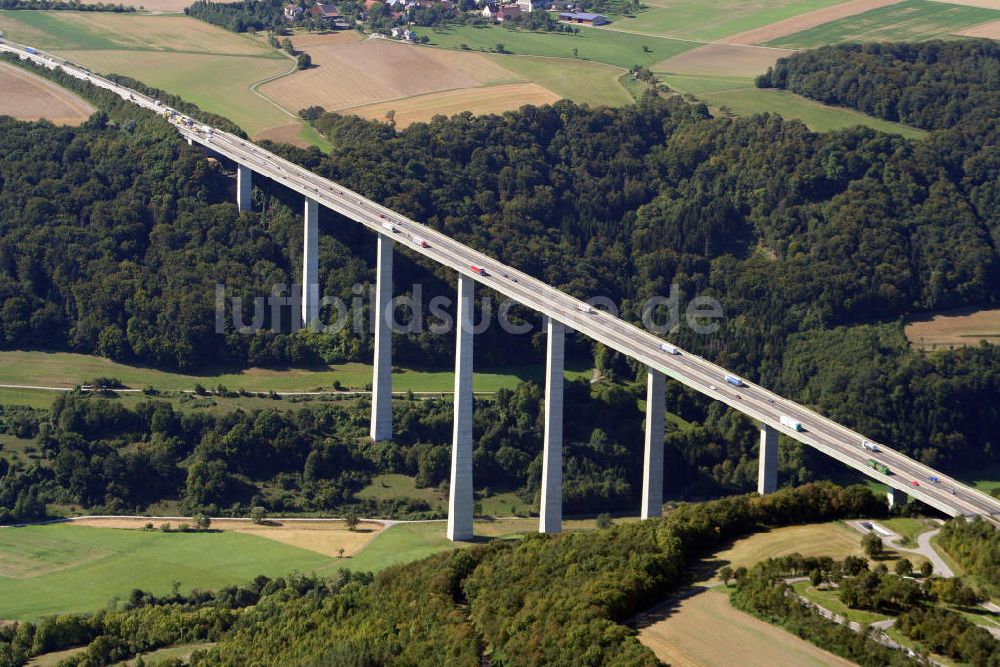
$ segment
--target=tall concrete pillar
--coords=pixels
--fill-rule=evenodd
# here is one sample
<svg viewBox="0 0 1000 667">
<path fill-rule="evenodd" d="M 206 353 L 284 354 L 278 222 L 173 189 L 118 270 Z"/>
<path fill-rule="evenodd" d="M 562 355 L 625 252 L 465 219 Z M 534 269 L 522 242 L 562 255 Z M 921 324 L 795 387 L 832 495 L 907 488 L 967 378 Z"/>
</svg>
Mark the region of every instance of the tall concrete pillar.
<svg viewBox="0 0 1000 667">
<path fill-rule="evenodd" d="M 374 327 L 375 331 L 371 429 L 370 433 L 373 440 L 379 441 L 392 439 L 392 414 L 391 410 L 392 392 L 392 308 L 393 240 L 379 233 L 377 244 L 377 272 L 374 309 L 375 307 Z"/>
<path fill-rule="evenodd" d="M 194 143 L 192 138 L 191 137 L 187 137 L 186 139 L 187 143 L 189 146 L 193 146 Z"/>
<path fill-rule="evenodd" d="M 546 317 L 547 339 L 547 353 L 545 377 L 546 387 L 544 410 L 544 436 L 539 533 L 561 533 L 562 505 L 562 453 L 563 419 L 564 352 L 565 325 Z"/>
<path fill-rule="evenodd" d="M 304 208 L 304 230 L 302 288 L 302 307 L 301 318 L 303 327 L 308 327 L 314 322 L 318 323 L 320 307 L 318 276 L 318 202 L 306 196 Z"/>
<path fill-rule="evenodd" d="M 778 432 L 766 424 L 762 423 L 759 452 L 758 493 L 762 495 L 776 491 L 777 487 L 778 441 Z"/>
<path fill-rule="evenodd" d="M 649 367 L 647 377 L 646 420 L 641 519 L 662 517 L 664 445 L 665 392 L 665 375 Z"/>
<path fill-rule="evenodd" d="M 456 348 L 453 443 L 449 497 L 449 509 L 447 535 L 450 540 L 467 540 L 473 537 L 473 483 L 472 479 L 473 453 L 473 395 L 472 391 L 473 369 L 473 327 L 474 279 L 460 274 L 458 281 L 458 296 L 456 326 Z"/>
<path fill-rule="evenodd" d="M 251 168 L 238 163 L 237 176 L 237 201 L 239 211 L 250 211 L 252 207 L 251 202 L 252 172 Z"/>
<path fill-rule="evenodd" d="M 889 507 L 892 508 L 898 505 L 905 505 L 908 501 L 908 494 L 901 490 L 893 487 L 889 487 L 887 493 L 887 499 Z"/>
</svg>

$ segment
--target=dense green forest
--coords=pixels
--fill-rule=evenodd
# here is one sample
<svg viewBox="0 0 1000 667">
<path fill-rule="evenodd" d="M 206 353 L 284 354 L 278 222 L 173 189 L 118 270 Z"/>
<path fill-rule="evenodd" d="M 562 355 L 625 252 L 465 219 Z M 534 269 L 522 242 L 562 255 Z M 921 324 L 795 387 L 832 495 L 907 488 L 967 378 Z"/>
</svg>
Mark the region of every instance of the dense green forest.
<svg viewBox="0 0 1000 667">
<path fill-rule="evenodd" d="M 852 107 L 868 114 L 930 130 L 948 128 L 960 124 L 1000 118 L 1000 43 L 987 39 L 967 39 L 959 41 L 930 41 L 918 43 L 845 44 L 798 52 L 780 60 L 757 80 L 758 87 L 782 88 L 824 103 Z"/>
<path fill-rule="evenodd" d="M 86 643 L 90 648 L 63 664 L 107 665 L 156 647 L 190 641 L 218 641 L 217 647 L 191 657 L 193 665 L 324 665 L 423 664 L 480 665 L 485 655 L 491 664 L 546 665 L 657 665 L 654 655 L 636 640 L 634 631 L 621 624 L 680 584 L 685 567 L 702 554 L 735 537 L 773 526 L 884 513 L 884 503 L 862 486 L 843 488 L 824 483 L 783 490 L 763 498 L 754 494 L 680 507 L 664 519 L 616 526 L 602 531 L 495 541 L 385 570 L 371 580 L 362 575 L 343 575 L 327 582 L 301 577 L 272 581 L 261 577 L 247 586 L 210 593 L 156 597 L 136 591 L 120 606 L 89 616 L 69 615 L 48 619 L 38 626 L 28 623 L 0 625 L 0 667 L 18 666 L 35 654 Z"/>
<path fill-rule="evenodd" d="M 996 303 L 1000 202 L 990 165 L 997 160 L 997 119 L 968 122 L 918 143 L 861 128 L 820 135 L 774 116 L 713 120 L 703 107 L 649 97 L 634 107 L 589 109 L 566 102 L 497 116 L 441 118 L 398 132 L 384 125 L 317 112 L 316 125 L 337 145 L 331 153 L 274 146 L 281 153 L 579 296 L 605 295 L 621 303 L 624 318 L 637 321 L 643 301 L 678 286 L 682 304 L 697 293 L 718 297 L 726 315 L 717 333 L 700 336 L 682 326 L 671 338 L 772 388 L 809 403 L 922 460 L 949 468 L 997 461 L 1000 350 L 990 345 L 927 355 L 909 350 L 896 323 L 872 328 L 860 322 L 891 321 L 912 310 Z M 299 198 L 259 178 L 254 214 L 237 212 L 225 167 L 185 145 L 166 123 L 74 80 L 61 81 L 104 109 L 80 129 L 3 120 L 0 144 L 0 347 L 68 349 L 141 364 L 190 369 L 223 362 L 237 366 L 368 360 L 370 336 L 306 333 L 213 334 L 216 283 L 245 301 L 301 274 Z M 755 474 L 753 427 L 737 418 L 718 418 L 715 430 L 668 436 L 694 467 L 728 488 L 748 489 Z M 321 217 L 321 291 L 350 303 L 354 284 L 372 284 L 372 235 L 325 212 Z M 512 336 L 492 326 L 477 338 L 477 363 L 541 360 L 541 337 Z M 394 354 L 398 361 L 447 368 L 453 353 L 451 336 L 397 335 Z M 398 293 L 420 283 L 425 295 L 453 293 L 453 278 L 445 268 L 427 267 L 400 251 L 395 272 Z M 568 341 L 571 354 L 590 356 L 628 382 L 643 371 L 575 336 Z M 684 411 L 689 400 L 675 397 L 678 414 L 703 426 L 712 407 Z M 266 308 L 265 327 L 291 324 L 290 307 L 274 322 Z M 809 479 L 801 462 L 793 480 Z"/>
<path fill-rule="evenodd" d="M 940 543 L 970 574 L 981 579 L 993 595 L 1000 594 L 1000 533 L 992 525 L 981 519 L 977 519 L 971 522 L 950 521 L 943 527 L 939 539 Z"/>
<path fill-rule="evenodd" d="M 283 7 L 286 3 L 282 0 L 246 0 L 231 3 L 197 0 L 183 10 L 186 14 L 234 32 L 260 31 L 268 30 L 281 34 L 284 29 Z"/>
</svg>

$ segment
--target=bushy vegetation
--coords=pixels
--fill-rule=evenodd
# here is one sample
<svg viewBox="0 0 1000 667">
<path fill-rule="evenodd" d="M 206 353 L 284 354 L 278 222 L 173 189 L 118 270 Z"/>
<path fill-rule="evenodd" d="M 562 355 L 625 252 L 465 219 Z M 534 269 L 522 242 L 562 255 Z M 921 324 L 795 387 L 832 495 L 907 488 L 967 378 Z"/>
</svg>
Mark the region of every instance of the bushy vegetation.
<svg viewBox="0 0 1000 667">
<path fill-rule="evenodd" d="M 995 667 L 1000 664 L 1000 648 L 996 639 L 985 629 L 976 625 L 961 615 L 938 608 L 914 607 L 899 615 L 896 627 L 906 636 L 919 642 L 930 651 L 960 661 L 979 667 Z"/>
<path fill-rule="evenodd" d="M 926 653 L 934 652 L 980 667 L 992 667 L 999 664 L 998 642 L 986 630 L 975 625 L 954 611 L 934 605 L 938 602 L 964 607 L 973 607 L 979 600 L 959 579 L 925 578 L 922 583 L 907 575 L 889 573 L 883 564 L 870 571 L 864 558 L 850 557 L 839 563 L 828 557 L 803 557 L 797 553 L 760 562 L 753 569 L 736 574 L 736 588 L 730 599 L 734 606 L 787 629 L 823 648 L 863 665 L 897 665 L 910 664 L 905 656 L 821 615 L 814 605 L 803 601 L 788 582 L 789 578 L 809 575 L 813 586 L 835 584 L 839 600 L 852 609 L 869 609 L 896 616 L 898 629 L 906 636 L 919 642 Z"/>
<path fill-rule="evenodd" d="M 289 411 L 238 411 L 217 416 L 199 411 L 177 411 L 166 401 L 152 399 L 127 409 L 112 399 L 72 392 L 58 396 L 50 414 L 20 409 L 0 411 L 0 424 L 38 436 L 40 459 L 0 469 L 0 507 L 11 511 L 6 520 L 35 518 L 14 510 L 21 496 L 77 505 L 104 512 L 131 512 L 165 500 L 178 501 L 186 512 L 228 513 L 243 516 L 256 505 L 273 512 L 353 511 L 362 515 L 432 517 L 434 511 L 425 501 L 359 499 L 354 496 L 377 474 L 398 473 L 414 476 L 418 486 L 445 489 L 449 473 L 452 424 L 452 403 L 439 399 L 396 402 L 395 412 L 396 436 L 392 442 L 373 444 L 366 440 L 370 403 L 322 403 Z M 592 389 L 587 382 L 568 382 L 566 388 L 563 503 L 567 513 L 634 510 L 641 487 L 642 416 L 637 406 L 643 385 L 602 384 Z M 669 430 L 667 445 L 672 487 L 687 497 L 753 489 L 757 427 L 747 418 L 712 405 L 698 395 L 673 386 L 671 395 L 702 423 L 690 430 Z M 537 503 L 540 494 L 543 390 L 535 383 L 523 383 L 514 390 L 501 390 L 490 400 L 476 401 L 474 421 L 476 486 L 515 491 L 527 504 Z M 781 464 L 783 477 L 799 482 L 812 478 L 802 450 L 791 450 Z"/>
<path fill-rule="evenodd" d="M 944 525 L 939 536 L 939 544 L 945 549 L 972 575 L 981 579 L 994 595 L 1000 594 L 1000 532 L 981 517 L 970 522 L 960 519 L 953 519 Z"/>
<path fill-rule="evenodd" d="M 20 665 L 30 654 L 89 642 L 88 651 L 74 658 L 74 664 L 104 665 L 141 651 L 181 641 L 211 640 L 221 642 L 215 648 L 191 657 L 193 665 L 448 664 L 477 666 L 484 654 L 495 664 L 544 665 L 657 665 L 655 658 L 621 623 L 678 584 L 687 563 L 731 538 L 769 526 L 869 515 L 884 504 L 864 487 L 843 488 L 819 483 L 760 497 L 755 494 L 681 507 L 665 519 L 616 526 L 599 532 L 530 537 L 517 541 L 500 540 L 382 571 L 370 584 L 362 575 L 342 575 L 331 582 L 297 578 L 271 582 L 261 578 L 246 587 L 207 594 L 158 598 L 136 591 L 122 607 L 89 617 L 65 616 L 34 625 L 6 626 L 0 635 L 0 665 Z"/>
<path fill-rule="evenodd" d="M 959 123 L 977 122 L 1000 117 L 1000 45 L 992 39 L 957 41 L 933 41 L 918 43 L 864 44 L 845 44 L 798 52 L 780 60 L 757 80 L 758 87 L 783 88 L 824 103 L 851 107 L 871 115 L 927 129 L 950 128 Z"/>
<path fill-rule="evenodd" d="M 85 3 L 74 0 L 0 0 L 0 10 L 61 10 L 122 13 L 136 11 L 135 7 L 118 3 Z"/>
<path fill-rule="evenodd" d="M 812 606 L 803 604 L 794 593 L 790 585 L 783 580 L 785 570 L 770 560 L 756 566 L 744 576 L 737 579 L 736 586 L 730 597 L 731 604 L 737 608 L 783 628 L 796 635 L 830 652 L 843 657 L 863 667 L 902 667 L 913 664 L 908 657 L 876 642 L 864 635 L 824 617 Z"/>
</svg>

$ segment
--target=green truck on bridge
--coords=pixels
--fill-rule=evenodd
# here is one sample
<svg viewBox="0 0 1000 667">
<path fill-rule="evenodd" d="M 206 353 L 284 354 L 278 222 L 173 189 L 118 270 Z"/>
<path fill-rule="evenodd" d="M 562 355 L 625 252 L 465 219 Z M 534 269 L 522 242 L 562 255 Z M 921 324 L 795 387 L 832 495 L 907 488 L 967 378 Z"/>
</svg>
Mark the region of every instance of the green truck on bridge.
<svg viewBox="0 0 1000 667">
<path fill-rule="evenodd" d="M 867 465 L 872 468 L 881 473 L 887 475 L 891 474 L 889 467 L 884 464 L 880 463 L 874 459 L 871 458 L 867 460 Z"/>
</svg>

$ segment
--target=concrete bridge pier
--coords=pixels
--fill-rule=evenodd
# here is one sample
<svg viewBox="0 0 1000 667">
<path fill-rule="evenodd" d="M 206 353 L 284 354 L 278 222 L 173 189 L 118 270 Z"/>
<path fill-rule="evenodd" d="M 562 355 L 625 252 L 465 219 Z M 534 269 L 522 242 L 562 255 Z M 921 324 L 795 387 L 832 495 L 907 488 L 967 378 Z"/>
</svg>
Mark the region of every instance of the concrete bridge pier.
<svg viewBox="0 0 1000 667">
<path fill-rule="evenodd" d="M 388 440 L 392 438 L 392 414 L 391 410 L 392 392 L 392 309 L 393 241 L 384 235 L 378 233 L 377 248 L 377 267 L 374 327 L 374 361 L 372 393 L 371 438 L 376 441 Z"/>
<path fill-rule="evenodd" d="M 318 202 L 306 196 L 304 208 L 304 223 L 301 321 L 304 328 L 318 323 L 320 306 L 318 276 Z"/>
<path fill-rule="evenodd" d="M 773 428 L 762 422 L 759 452 L 758 493 L 762 495 L 776 491 L 777 487 L 778 441 L 778 432 Z"/>
<path fill-rule="evenodd" d="M 252 207 L 251 201 L 252 171 L 250 167 L 239 164 L 237 166 L 237 201 L 239 212 L 250 211 Z"/>
<path fill-rule="evenodd" d="M 452 541 L 472 539 L 473 535 L 473 335 L 474 279 L 459 274 L 456 326 L 456 349 L 453 440 L 449 497 L 449 509 L 447 529 L 447 537 Z"/>
<path fill-rule="evenodd" d="M 561 533 L 562 507 L 562 458 L 565 325 L 546 317 L 547 338 L 546 389 L 544 411 L 544 436 L 539 533 Z"/>
<path fill-rule="evenodd" d="M 908 501 L 908 494 L 901 490 L 893 487 L 889 487 L 887 493 L 887 499 L 890 509 L 898 505 L 900 506 L 905 505 Z"/>
<path fill-rule="evenodd" d="M 647 377 L 646 420 L 641 519 L 657 518 L 662 516 L 664 447 L 665 389 L 665 375 L 649 367 Z"/>
</svg>

